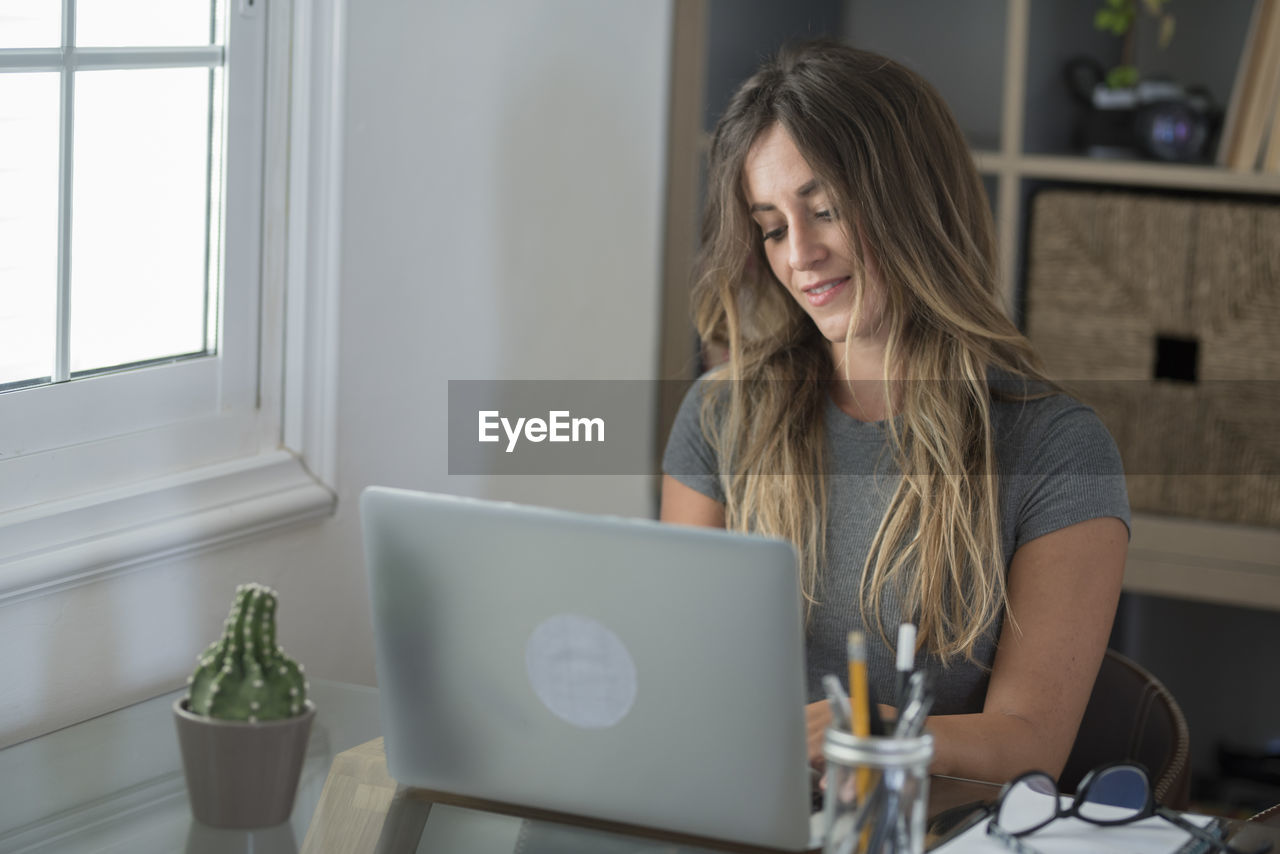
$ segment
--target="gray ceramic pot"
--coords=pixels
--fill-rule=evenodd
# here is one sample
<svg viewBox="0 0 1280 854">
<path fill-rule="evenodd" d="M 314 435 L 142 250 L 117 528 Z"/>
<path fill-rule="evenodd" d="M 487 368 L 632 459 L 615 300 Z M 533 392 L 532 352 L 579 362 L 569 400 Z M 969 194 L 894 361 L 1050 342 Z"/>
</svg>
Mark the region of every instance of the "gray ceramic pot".
<svg viewBox="0 0 1280 854">
<path fill-rule="evenodd" d="M 180 698 L 173 707 L 191 807 L 196 820 L 208 825 L 226 828 L 259 828 L 280 824 L 290 818 L 315 710 L 314 704 L 308 699 L 304 713 L 291 718 L 253 723 L 217 719 L 191 713 Z"/>
</svg>

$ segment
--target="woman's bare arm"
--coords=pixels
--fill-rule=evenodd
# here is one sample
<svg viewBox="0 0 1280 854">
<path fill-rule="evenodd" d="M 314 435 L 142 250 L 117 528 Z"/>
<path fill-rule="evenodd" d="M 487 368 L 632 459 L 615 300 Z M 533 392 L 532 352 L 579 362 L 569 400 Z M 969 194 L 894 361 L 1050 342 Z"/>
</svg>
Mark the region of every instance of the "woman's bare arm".
<svg viewBox="0 0 1280 854">
<path fill-rule="evenodd" d="M 725 528 L 725 516 L 723 504 L 685 485 L 669 475 L 663 475 L 659 520 L 665 522 L 697 526 Z"/>
<path fill-rule="evenodd" d="M 1058 776 L 1068 758 L 1107 644 L 1121 588 L 1128 538 L 1124 524 L 1116 518 L 1100 518 L 1079 523 L 1027 542 L 1015 552 L 1008 576 L 1010 615 L 1006 614 L 982 713 L 931 717 L 926 725 L 936 738 L 932 772 L 1000 783 L 1033 768 Z"/>
</svg>

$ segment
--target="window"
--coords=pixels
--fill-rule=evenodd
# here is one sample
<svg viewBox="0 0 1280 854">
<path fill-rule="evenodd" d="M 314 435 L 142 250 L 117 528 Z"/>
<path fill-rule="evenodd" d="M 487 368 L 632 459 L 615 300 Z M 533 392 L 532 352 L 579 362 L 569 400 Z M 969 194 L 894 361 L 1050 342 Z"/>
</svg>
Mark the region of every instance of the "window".
<svg viewBox="0 0 1280 854">
<path fill-rule="evenodd" d="M 223 3 L 84 0 L 23 0 L 8 7 L 11 20 L 0 38 L 0 121 L 13 129 L 0 156 L 0 264 L 5 267 L 0 304 L 0 401 L 0 457 L 13 458 L 55 451 L 122 434 L 156 430 L 220 410 L 226 416 L 254 409 L 256 305 L 261 250 L 259 205 L 263 148 L 264 61 L 260 17 L 226 16 Z M 234 454 L 228 447 L 207 446 L 196 452 L 198 462 Z M 0 507 L 23 500 L 0 489 Z M 235 226 L 223 234 L 224 213 Z M 50 496 L 26 493 L 26 503 Z M 243 444 L 221 429 L 223 440 Z"/>
<path fill-rule="evenodd" d="M 249 0 L 8 0 L 0 8 L 0 426 L 0 600 L 46 590 L 332 509 L 327 424 L 332 398 L 324 372 L 336 259 L 316 249 L 332 240 L 336 195 L 339 52 L 310 49 L 316 39 L 328 49 L 341 22 L 336 4 Z"/>
<path fill-rule="evenodd" d="M 0 46 L 27 49 L 0 82 L 0 121 L 7 130 L 0 204 L 0 246 L 6 246 L 6 298 L 0 308 L 0 389 L 53 382 L 164 358 L 216 353 L 216 311 L 221 251 L 224 25 L 215 2 L 174 3 L 148 10 L 108 10 L 102 2 L 31 3 L 19 4 Z"/>
</svg>

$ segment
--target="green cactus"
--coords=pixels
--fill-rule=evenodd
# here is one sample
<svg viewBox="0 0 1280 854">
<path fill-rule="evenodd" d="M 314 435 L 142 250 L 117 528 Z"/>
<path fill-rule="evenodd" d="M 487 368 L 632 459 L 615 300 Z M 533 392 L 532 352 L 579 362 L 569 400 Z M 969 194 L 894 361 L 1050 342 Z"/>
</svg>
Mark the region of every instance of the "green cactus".
<svg viewBox="0 0 1280 854">
<path fill-rule="evenodd" d="M 285 654 L 275 641 L 275 613 L 277 602 L 275 591 L 256 582 L 238 586 L 234 602 L 224 626 L 223 636 L 198 656 L 199 665 L 188 681 L 187 705 L 192 712 L 216 718 L 254 722 L 285 718 L 299 714 L 304 710 L 308 685 L 303 676 L 303 667 Z"/>
</svg>

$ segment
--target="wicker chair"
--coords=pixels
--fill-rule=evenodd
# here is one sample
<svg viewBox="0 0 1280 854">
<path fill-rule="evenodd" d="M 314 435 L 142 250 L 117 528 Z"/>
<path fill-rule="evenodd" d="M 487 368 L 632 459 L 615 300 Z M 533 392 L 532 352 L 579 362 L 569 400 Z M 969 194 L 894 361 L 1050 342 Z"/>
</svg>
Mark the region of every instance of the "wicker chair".
<svg viewBox="0 0 1280 854">
<path fill-rule="evenodd" d="M 1160 803 L 1179 810 L 1188 808 L 1190 792 L 1189 734 L 1184 716 L 1174 697 L 1156 677 L 1140 665 L 1112 650 L 1107 649 L 1075 743 L 1059 781 L 1061 791 L 1072 792 L 1090 770 L 1108 762 L 1126 760 L 1140 762 L 1150 771 L 1155 798 Z"/>
<path fill-rule="evenodd" d="M 1275 827 L 1280 828 L 1280 803 L 1249 817 L 1248 821 L 1271 827 Z"/>
</svg>

